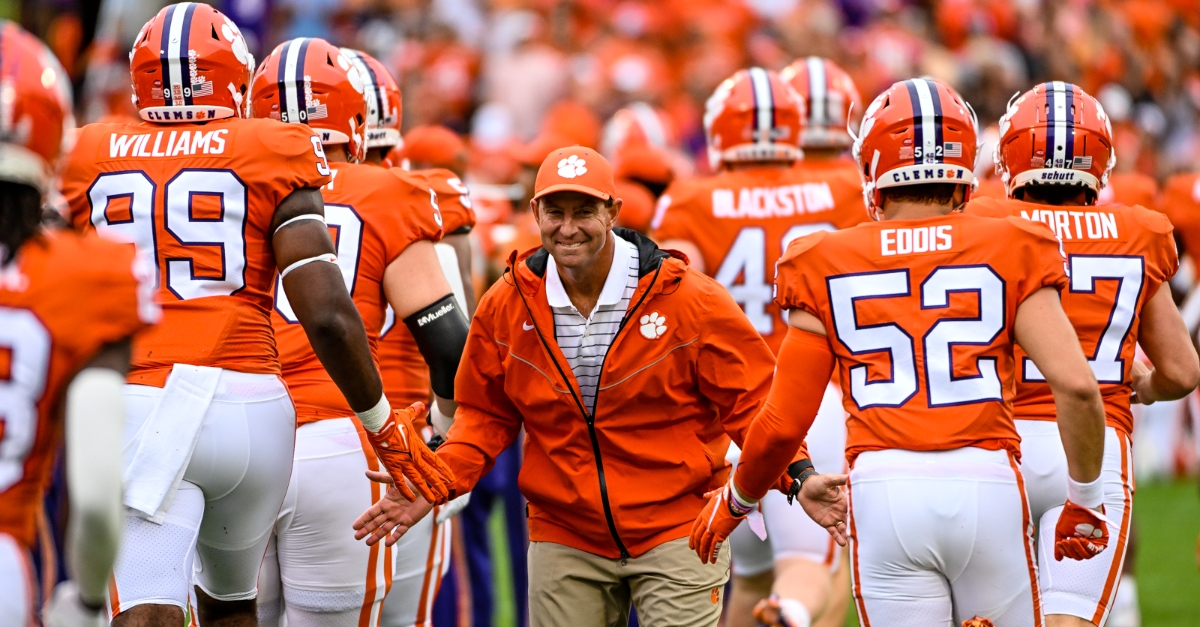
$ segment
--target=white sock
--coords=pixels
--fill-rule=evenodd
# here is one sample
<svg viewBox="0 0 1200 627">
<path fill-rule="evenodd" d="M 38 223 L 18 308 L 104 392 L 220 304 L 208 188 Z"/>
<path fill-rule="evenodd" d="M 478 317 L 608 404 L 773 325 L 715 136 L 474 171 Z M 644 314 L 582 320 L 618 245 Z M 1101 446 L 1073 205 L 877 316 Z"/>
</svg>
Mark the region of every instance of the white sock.
<svg viewBox="0 0 1200 627">
<path fill-rule="evenodd" d="M 806 607 L 797 599 L 779 599 L 779 606 L 781 614 L 784 619 L 790 627 L 811 627 L 812 618 Z"/>
</svg>

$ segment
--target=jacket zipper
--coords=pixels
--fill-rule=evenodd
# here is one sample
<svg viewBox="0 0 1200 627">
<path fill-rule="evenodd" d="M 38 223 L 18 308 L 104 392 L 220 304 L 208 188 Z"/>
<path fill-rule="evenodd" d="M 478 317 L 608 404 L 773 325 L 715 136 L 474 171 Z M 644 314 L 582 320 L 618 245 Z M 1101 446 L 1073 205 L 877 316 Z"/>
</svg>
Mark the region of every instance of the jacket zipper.
<svg viewBox="0 0 1200 627">
<path fill-rule="evenodd" d="M 598 405 L 607 357 L 616 343 L 627 323 L 635 314 L 645 300 L 656 283 L 662 264 L 660 263 L 649 285 L 636 304 L 632 307 L 622 319 L 602 362 L 597 379 L 596 395 L 593 400 L 593 411 L 585 414 L 597 467 L 602 503 L 608 525 L 612 536 L 617 545 L 621 555 L 622 565 L 631 557 L 618 533 L 611 510 L 602 458 L 595 427 L 595 409 Z"/>
<path fill-rule="evenodd" d="M 595 418 L 594 411 L 589 413 L 572 386 L 568 384 L 568 388 L 587 425 L 597 470 L 602 506 L 611 536 L 619 550 L 623 566 L 631 556 L 616 527 L 609 498 L 603 462 L 595 427 Z M 609 348 L 611 350 L 629 320 L 645 300 L 654 286 L 661 270 L 660 262 L 649 285 L 638 301 L 623 318 Z M 535 331 L 563 380 L 569 381 L 539 328 L 535 325 Z M 514 271 L 514 285 L 533 322 L 534 317 L 524 294 L 517 283 L 517 279 Z M 606 352 L 597 381 L 597 390 L 593 408 L 597 403 L 608 353 Z"/>
</svg>

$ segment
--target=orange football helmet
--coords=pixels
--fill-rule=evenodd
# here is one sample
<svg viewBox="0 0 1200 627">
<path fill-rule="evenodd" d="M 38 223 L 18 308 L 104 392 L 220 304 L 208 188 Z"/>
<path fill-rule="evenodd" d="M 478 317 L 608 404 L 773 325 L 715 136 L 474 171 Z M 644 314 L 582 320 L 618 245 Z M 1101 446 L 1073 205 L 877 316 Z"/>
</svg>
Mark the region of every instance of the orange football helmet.
<svg viewBox="0 0 1200 627">
<path fill-rule="evenodd" d="M 1070 185 L 1086 187 L 1097 194 L 1105 187 L 1116 160 L 1110 121 L 1099 101 L 1074 84 L 1058 81 L 1041 84 L 1012 100 L 1000 122 L 1000 137 L 994 152 L 995 167 L 1010 198 L 1016 190 L 1029 185 Z"/>
<path fill-rule="evenodd" d="M 875 220 L 881 219 L 879 190 L 891 187 L 932 183 L 951 183 L 969 186 L 967 198 L 975 185 L 973 170 L 978 147 L 976 114 L 956 91 L 937 80 L 918 78 L 895 83 L 873 101 L 864 114 L 859 133 L 852 146 L 852 152 L 864 183 L 863 192 L 868 214 Z"/>
<path fill-rule="evenodd" d="M 0 93 L 0 180 L 27 185 L 45 192 L 48 188 L 55 164 L 62 152 L 69 129 L 74 127 L 70 79 L 53 54 L 42 42 L 13 22 L 0 19 Z"/>
<path fill-rule="evenodd" d="M 323 39 L 302 37 L 287 41 L 277 46 L 258 68 L 253 81 L 252 109 L 254 117 L 276 119 L 284 122 L 307 124 L 319 133 L 323 144 L 346 144 L 351 160 L 362 161 L 366 154 L 366 141 L 368 108 L 363 80 L 354 64 L 337 48 Z"/>
<path fill-rule="evenodd" d="M 666 115 L 645 102 L 635 102 L 615 112 L 605 124 L 602 131 L 599 150 L 610 160 L 623 150 L 635 145 L 649 145 L 665 149 L 675 142 Z"/>
<path fill-rule="evenodd" d="M 750 161 L 795 161 L 803 156 L 798 143 L 804 128 L 804 103 L 777 73 L 757 67 L 740 70 L 721 84 L 707 101 L 704 122 L 710 165 L 714 169 L 727 162 Z"/>
<path fill-rule="evenodd" d="M 852 142 L 848 129 L 848 122 L 852 111 L 862 107 L 861 96 L 851 77 L 831 60 L 813 56 L 796 61 L 780 72 L 780 77 L 791 86 L 804 102 L 807 114 L 804 130 L 800 138 L 800 147 L 848 147 Z"/>
<path fill-rule="evenodd" d="M 154 122 L 191 122 L 232 117 L 249 117 L 249 91 L 255 62 L 238 28 L 229 18 L 207 4 L 183 2 L 165 7 L 141 29 L 130 54 L 130 63 L 135 105 L 144 120 Z"/>
<path fill-rule="evenodd" d="M 401 89 L 391 73 L 381 62 L 366 53 L 348 48 L 341 48 L 343 52 L 355 66 L 363 80 L 368 104 L 368 115 L 367 148 L 392 148 L 401 144 Z"/>
</svg>

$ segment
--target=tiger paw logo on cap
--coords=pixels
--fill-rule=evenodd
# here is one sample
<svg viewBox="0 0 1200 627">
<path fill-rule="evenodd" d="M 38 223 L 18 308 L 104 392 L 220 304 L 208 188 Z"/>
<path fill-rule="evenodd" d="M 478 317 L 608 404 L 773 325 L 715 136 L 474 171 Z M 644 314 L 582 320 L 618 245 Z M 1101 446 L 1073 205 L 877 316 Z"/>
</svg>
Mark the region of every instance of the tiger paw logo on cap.
<svg viewBox="0 0 1200 627">
<path fill-rule="evenodd" d="M 559 161 L 558 166 L 558 173 L 561 177 L 570 179 L 587 173 L 586 161 L 580 158 L 576 155 L 572 155 Z"/>
</svg>

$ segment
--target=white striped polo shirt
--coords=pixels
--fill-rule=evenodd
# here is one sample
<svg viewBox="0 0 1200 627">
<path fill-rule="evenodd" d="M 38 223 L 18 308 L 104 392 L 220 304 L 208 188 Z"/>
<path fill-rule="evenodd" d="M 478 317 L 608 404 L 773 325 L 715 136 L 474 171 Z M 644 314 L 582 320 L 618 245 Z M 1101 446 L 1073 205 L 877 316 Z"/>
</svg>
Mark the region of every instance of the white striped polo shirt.
<svg viewBox="0 0 1200 627">
<path fill-rule="evenodd" d="M 608 235 L 613 238 L 615 245 L 612 264 L 596 305 L 590 316 L 585 318 L 572 303 L 565 290 L 553 256 L 548 257 L 546 272 L 547 299 L 554 315 L 556 341 L 570 365 L 581 391 L 584 404 L 589 412 L 594 411 L 594 403 L 602 364 L 638 284 L 639 257 L 636 247 L 610 231 Z"/>
</svg>

